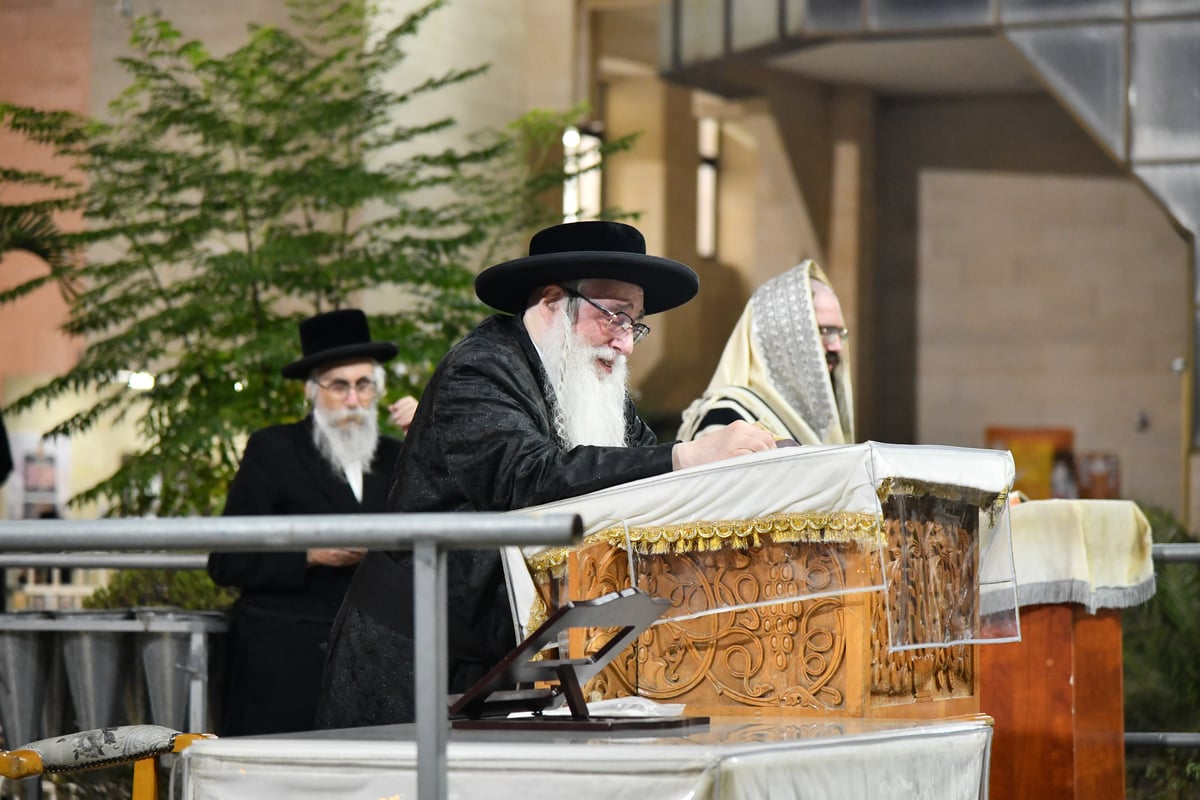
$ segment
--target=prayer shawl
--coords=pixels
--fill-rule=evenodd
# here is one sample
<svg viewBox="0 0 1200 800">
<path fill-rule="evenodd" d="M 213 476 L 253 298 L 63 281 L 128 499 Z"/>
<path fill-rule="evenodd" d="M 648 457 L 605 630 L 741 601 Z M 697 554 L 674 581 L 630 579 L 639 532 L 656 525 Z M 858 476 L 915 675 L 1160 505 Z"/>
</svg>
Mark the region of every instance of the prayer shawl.
<svg viewBox="0 0 1200 800">
<path fill-rule="evenodd" d="M 815 261 L 807 260 L 765 283 L 754 292 L 728 340 L 719 363 L 704 394 L 684 411 L 678 438 L 685 441 L 701 436 L 707 427 L 731 422 L 731 416 L 762 424 L 777 437 L 793 439 L 801 444 L 846 444 L 854 441 L 849 351 L 844 344 L 839 365 L 830 375 L 815 315 L 810 281 L 829 282 Z"/>
</svg>

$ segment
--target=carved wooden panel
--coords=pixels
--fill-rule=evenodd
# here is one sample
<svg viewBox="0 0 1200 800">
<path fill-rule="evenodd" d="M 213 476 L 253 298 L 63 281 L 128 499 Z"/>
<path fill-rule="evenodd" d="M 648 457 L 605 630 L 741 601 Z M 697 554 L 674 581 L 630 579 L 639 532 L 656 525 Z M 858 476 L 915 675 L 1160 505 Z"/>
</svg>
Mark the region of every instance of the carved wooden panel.
<svg viewBox="0 0 1200 800">
<path fill-rule="evenodd" d="M 945 699 L 972 695 L 975 690 L 974 648 L 968 645 L 889 651 L 889 642 L 901 644 L 969 639 L 979 630 L 977 579 L 978 506 L 941 500 L 934 497 L 890 496 L 884 502 L 884 528 L 887 541 L 883 569 L 887 571 L 888 607 L 884 607 L 882 593 L 875 593 L 871 602 L 871 697 L 874 705 Z M 879 561 L 871 561 L 872 575 L 878 575 Z"/>
<path fill-rule="evenodd" d="M 772 600 L 845 590 L 847 564 L 861 565 L 861 550 L 857 546 L 801 543 L 769 543 L 746 550 L 725 550 L 663 555 L 636 555 L 638 588 L 673 601 L 673 608 L 639 638 L 637 652 L 628 651 L 587 687 L 590 700 L 638 693 L 658 701 L 741 706 L 748 708 L 838 709 L 844 706 L 847 694 L 842 666 L 847 652 L 841 599 L 835 596 L 804 600 Z M 596 596 L 620 584 L 629 571 L 627 554 L 602 543 L 585 548 L 579 555 L 577 597 Z M 592 631 L 587 646 L 588 652 L 601 645 L 610 632 Z"/>
<path fill-rule="evenodd" d="M 952 641 L 978 628 L 977 555 L 978 505 L 932 498 L 890 495 L 884 505 L 884 550 L 857 541 L 762 541 L 756 545 L 661 553 L 630 552 L 607 541 L 594 541 L 571 555 L 566 567 L 542 589 L 551 607 L 557 598 L 589 599 L 629 586 L 632 569 L 638 588 L 673 602 L 668 612 L 584 688 L 589 701 L 638 694 L 665 703 L 683 703 L 704 713 L 769 711 L 864 716 L 906 704 L 947 702 L 952 714 L 978 710 L 976 706 L 953 706 L 956 699 L 975 695 L 975 648 L 969 645 L 889 651 L 889 642 Z M 571 642 L 573 656 L 598 650 L 613 632 L 591 629 Z M 881 584 L 886 573 L 891 594 L 885 606 L 883 592 L 866 588 Z"/>
</svg>

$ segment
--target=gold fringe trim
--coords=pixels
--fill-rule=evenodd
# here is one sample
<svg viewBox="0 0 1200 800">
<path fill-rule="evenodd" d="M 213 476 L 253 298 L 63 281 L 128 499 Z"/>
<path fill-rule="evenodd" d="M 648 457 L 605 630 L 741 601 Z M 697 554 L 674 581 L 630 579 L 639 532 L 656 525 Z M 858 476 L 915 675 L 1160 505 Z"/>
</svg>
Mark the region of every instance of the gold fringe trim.
<svg viewBox="0 0 1200 800">
<path fill-rule="evenodd" d="M 1007 506 L 1009 490 L 1007 488 L 999 493 L 975 488 L 928 482 L 905 478 L 887 477 L 877 486 L 876 493 L 881 502 L 894 495 L 929 496 L 953 502 L 964 502 L 978 507 L 988 515 L 993 525 L 1000 512 Z"/>
<path fill-rule="evenodd" d="M 624 550 L 627 541 L 635 552 L 646 555 L 676 554 L 756 547 L 766 542 L 853 543 L 882 546 L 885 541 L 881 515 L 861 512 L 814 512 L 784 513 L 746 520 L 691 522 L 673 525 L 625 528 L 616 526 L 588 535 L 581 547 L 601 543 Z M 562 577 L 571 548 L 557 548 L 545 551 L 526 560 L 535 580 L 541 583 L 548 579 Z"/>
<path fill-rule="evenodd" d="M 545 623 L 548 618 L 547 608 L 545 602 L 540 594 L 536 594 L 533 603 L 531 604 L 528 622 L 526 628 L 530 632 L 536 631 Z M 531 661 L 543 660 L 543 654 L 540 652 L 530 658 Z"/>
</svg>

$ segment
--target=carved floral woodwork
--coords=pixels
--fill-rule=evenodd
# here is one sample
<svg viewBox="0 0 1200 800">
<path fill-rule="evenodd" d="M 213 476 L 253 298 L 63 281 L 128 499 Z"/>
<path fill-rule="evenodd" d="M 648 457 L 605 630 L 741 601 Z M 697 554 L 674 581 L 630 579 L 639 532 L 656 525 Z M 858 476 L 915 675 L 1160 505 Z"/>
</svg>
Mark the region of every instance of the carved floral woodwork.
<svg viewBox="0 0 1200 800">
<path fill-rule="evenodd" d="M 641 590 L 672 600 L 672 607 L 584 689 L 589 701 L 638 694 L 661 702 L 732 713 L 763 711 L 869 716 L 878 707 L 973 696 L 976 664 L 973 645 L 890 650 L 889 643 L 956 641 L 978 626 L 977 552 L 979 505 L 915 494 L 884 497 L 883 519 L 822 527 L 808 524 L 802 536 L 773 536 L 779 522 L 757 527 L 755 535 L 707 539 L 703 546 L 687 546 L 688 537 L 676 536 L 669 548 L 656 533 L 654 547 L 627 531 L 592 536 L 581 549 L 534 573 L 547 604 L 554 606 L 559 596 L 585 600 L 629 586 L 631 569 Z M 613 632 L 592 629 L 573 645 L 573 656 L 598 650 Z"/>
</svg>

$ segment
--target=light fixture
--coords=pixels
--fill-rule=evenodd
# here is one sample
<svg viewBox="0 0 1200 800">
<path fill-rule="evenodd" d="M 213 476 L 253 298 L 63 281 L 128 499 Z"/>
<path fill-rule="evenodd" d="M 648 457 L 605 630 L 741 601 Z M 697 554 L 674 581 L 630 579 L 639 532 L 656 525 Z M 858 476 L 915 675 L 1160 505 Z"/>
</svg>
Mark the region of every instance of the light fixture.
<svg viewBox="0 0 1200 800">
<path fill-rule="evenodd" d="M 119 382 L 123 383 L 129 388 L 138 391 L 147 391 L 154 388 L 156 381 L 155 376 L 150 373 L 142 371 L 118 370 L 116 378 Z"/>
</svg>

